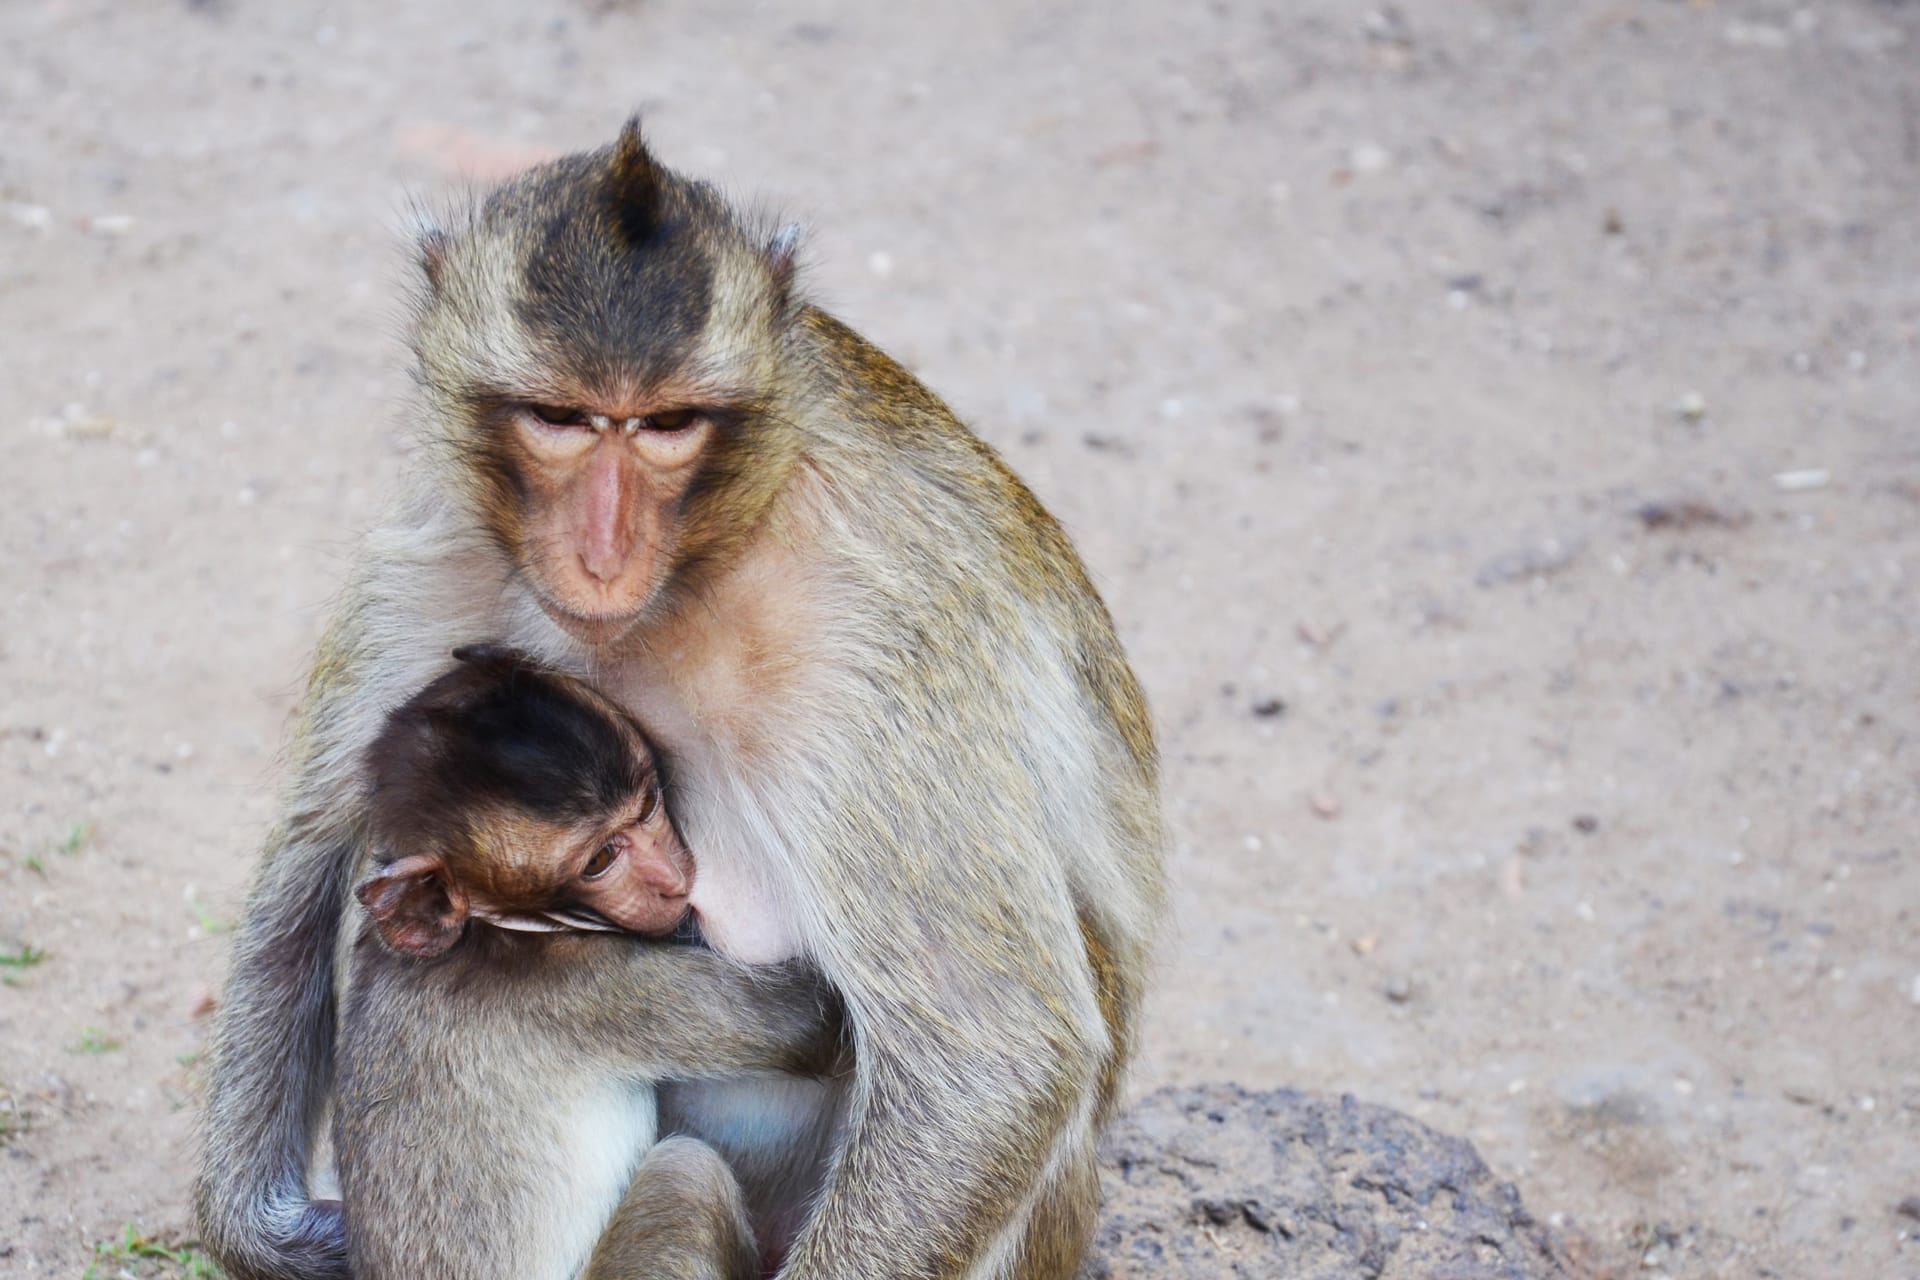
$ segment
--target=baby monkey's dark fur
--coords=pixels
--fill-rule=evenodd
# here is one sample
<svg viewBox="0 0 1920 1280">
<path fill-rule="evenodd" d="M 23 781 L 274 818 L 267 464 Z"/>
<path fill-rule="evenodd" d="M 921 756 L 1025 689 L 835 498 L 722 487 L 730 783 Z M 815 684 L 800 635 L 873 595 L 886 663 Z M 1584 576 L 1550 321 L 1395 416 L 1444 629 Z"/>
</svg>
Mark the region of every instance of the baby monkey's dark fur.
<svg viewBox="0 0 1920 1280">
<path fill-rule="evenodd" d="M 650 942 L 625 933 L 509 932 L 472 919 L 438 952 L 396 950 L 366 921 L 353 947 L 339 1042 L 335 1147 L 346 1213 L 351 1274 L 359 1280 L 528 1275 L 571 1257 L 590 1280 L 751 1280 L 758 1262 L 736 1181 L 711 1148 L 684 1138 L 646 1149 L 656 1121 L 651 1086 L 658 1080 L 766 1069 L 820 1074 L 838 1047 L 828 996 L 812 974 L 792 966 L 748 970 L 703 948 Z M 617 820 L 656 779 L 656 766 L 637 726 L 582 683 L 536 667 L 510 650 L 462 650 L 465 660 L 394 714 L 370 750 L 371 834 L 382 869 L 424 851 L 452 851 L 442 873 L 457 880 L 488 870 L 487 861 L 520 861 L 522 876 L 544 865 L 536 851 L 499 847 L 500 834 Z M 625 1198 L 605 1206 L 600 1240 L 565 1238 L 553 1226 L 578 1217 L 579 1180 L 602 1171 L 596 1161 L 638 1165 Z M 523 1225 L 521 1230 L 474 1232 L 475 1215 Z M 535 820 L 520 828 L 499 821 L 503 809 Z"/>
</svg>

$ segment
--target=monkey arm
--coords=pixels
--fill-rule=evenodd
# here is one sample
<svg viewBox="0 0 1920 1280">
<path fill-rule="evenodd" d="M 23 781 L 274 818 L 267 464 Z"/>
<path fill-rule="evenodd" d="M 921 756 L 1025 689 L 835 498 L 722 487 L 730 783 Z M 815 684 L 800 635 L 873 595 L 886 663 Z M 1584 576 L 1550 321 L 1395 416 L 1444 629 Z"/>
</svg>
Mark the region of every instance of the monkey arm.
<svg viewBox="0 0 1920 1280">
<path fill-rule="evenodd" d="M 536 1006 L 550 1035 L 579 1042 L 584 1049 L 648 1079 L 686 1079 L 768 1069 L 810 1075 L 830 1074 L 839 1058 L 843 1037 L 838 998 L 810 966 L 794 963 L 750 969 L 705 949 L 608 935 L 542 936 L 531 939 L 499 939 L 509 945 L 547 949 L 533 977 L 542 986 Z"/>
<path fill-rule="evenodd" d="M 1084 966 L 1049 952 L 1047 939 L 995 937 L 986 952 L 980 940 L 936 925 L 914 936 L 912 947 L 871 946 L 849 960 L 867 972 L 849 984 L 865 993 L 848 1004 L 859 1073 L 840 1162 L 782 1275 L 788 1280 L 998 1276 L 996 1260 L 1019 1250 L 1033 1223 L 1033 1209 L 1091 1148 L 1095 1093 L 1113 1052 L 1096 1014 Z M 1075 1237 L 1082 1220 L 1057 1207 L 1045 1229 Z M 1083 1237 L 1067 1242 L 1077 1258 Z"/>
<path fill-rule="evenodd" d="M 1049 1255 L 1078 1258 L 1092 1206 L 1085 1188 L 1097 1111 L 1123 1051 L 1123 1028 L 1110 1025 L 1065 869 L 1070 855 L 1051 836 L 1041 789 L 1057 781 L 974 756 L 988 747 L 1023 756 L 1024 745 L 936 710 L 946 725 L 873 715 L 864 724 L 892 731 L 871 744 L 890 753 L 896 778 L 995 778 L 992 803 L 977 803 L 934 782 L 893 790 L 882 799 L 853 795 L 799 808 L 829 817 L 800 847 L 833 849 L 833 864 L 800 864 L 819 917 L 846 926 L 810 941 L 825 975 L 845 997 L 859 1075 L 849 1097 L 846 1137 L 822 1197 L 781 1272 L 785 1280 L 878 1280 L 882 1277 L 989 1277 L 1044 1228 Z"/>
<path fill-rule="evenodd" d="M 213 1036 L 201 1170 L 195 1186 L 195 1212 L 207 1247 L 233 1280 L 345 1280 L 348 1274 L 345 1228 L 339 1204 L 310 1200 L 307 1185 L 311 1136 L 331 1090 L 336 1023 L 334 967 L 351 880 L 364 844 L 357 778 L 339 768 L 347 706 L 360 693 L 345 673 L 358 661 L 364 615 L 349 608 L 337 616 L 318 649 L 291 751 L 297 764 L 279 822 L 266 842 L 231 953 L 229 975 Z"/>
<path fill-rule="evenodd" d="M 311 1202 L 306 1186 L 309 1139 L 330 1083 L 335 1011 L 331 964 L 357 847 L 352 831 L 305 824 L 281 828 L 269 844 L 233 948 L 231 974 L 214 1041 L 207 1105 L 205 1154 L 195 1189 L 196 1212 L 205 1244 L 234 1280 L 343 1280 L 348 1275 L 344 1226 L 338 1204 Z"/>
</svg>

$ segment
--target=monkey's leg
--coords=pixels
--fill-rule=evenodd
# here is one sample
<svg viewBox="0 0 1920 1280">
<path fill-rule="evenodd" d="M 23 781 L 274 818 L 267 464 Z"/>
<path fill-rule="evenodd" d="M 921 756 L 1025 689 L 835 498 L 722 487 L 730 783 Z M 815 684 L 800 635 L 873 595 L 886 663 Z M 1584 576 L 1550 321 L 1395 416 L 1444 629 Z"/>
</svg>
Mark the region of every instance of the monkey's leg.
<svg viewBox="0 0 1920 1280">
<path fill-rule="evenodd" d="M 681 1137 L 661 1141 L 646 1156 L 593 1253 L 583 1280 L 754 1280 L 759 1274 L 758 1258 L 740 1187 L 728 1167 L 713 1150 L 697 1140 Z"/>
<path fill-rule="evenodd" d="M 1094 1233 L 1099 1202 L 1098 1168 L 1091 1141 L 1067 1159 L 1034 1203 L 1025 1227 L 1025 1233 L 1008 1273 L 1010 1280 L 1068 1280 L 1078 1274 L 1080 1261 Z"/>
</svg>

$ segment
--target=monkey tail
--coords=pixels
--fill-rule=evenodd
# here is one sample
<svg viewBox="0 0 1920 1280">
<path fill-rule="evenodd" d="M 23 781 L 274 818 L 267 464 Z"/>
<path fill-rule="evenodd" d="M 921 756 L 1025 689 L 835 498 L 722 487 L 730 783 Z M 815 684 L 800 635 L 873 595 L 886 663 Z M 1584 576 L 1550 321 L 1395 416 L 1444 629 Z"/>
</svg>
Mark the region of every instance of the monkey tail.
<svg viewBox="0 0 1920 1280">
<path fill-rule="evenodd" d="M 336 1018 L 333 963 L 359 842 L 336 838 L 322 843 L 293 838 L 268 849 L 233 950 L 228 985 L 215 1040 L 208 1092 L 205 1146 L 194 1198 L 203 1244 L 234 1280 L 348 1280 L 345 1217 L 338 1202 L 310 1200 L 307 1179 L 311 1135 L 323 1112 L 331 1081 Z M 313 876 L 316 862 L 326 866 L 324 877 Z"/>
</svg>

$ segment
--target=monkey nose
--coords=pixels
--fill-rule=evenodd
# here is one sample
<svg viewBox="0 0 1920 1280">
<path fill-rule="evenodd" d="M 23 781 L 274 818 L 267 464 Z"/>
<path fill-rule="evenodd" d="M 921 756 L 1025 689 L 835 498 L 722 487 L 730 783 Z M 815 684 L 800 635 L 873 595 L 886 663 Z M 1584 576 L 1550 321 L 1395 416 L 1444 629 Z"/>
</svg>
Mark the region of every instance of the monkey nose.
<svg viewBox="0 0 1920 1280">
<path fill-rule="evenodd" d="M 631 548 L 618 528 L 597 528 L 589 531 L 578 551 L 578 561 L 585 574 L 595 582 L 604 586 L 614 584 L 627 569 L 631 558 Z"/>
<path fill-rule="evenodd" d="M 687 897 L 690 891 L 689 878 L 682 872 L 671 866 L 651 864 L 642 869 L 641 880 L 645 888 L 663 898 L 678 899 Z"/>
<path fill-rule="evenodd" d="M 625 558 L 606 548 L 594 548 L 580 553 L 579 560 L 582 569 L 588 577 L 603 585 L 612 583 L 619 577 L 625 563 Z"/>
</svg>

